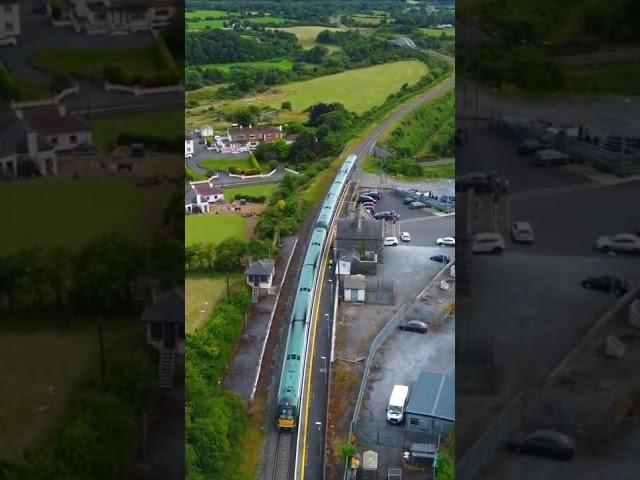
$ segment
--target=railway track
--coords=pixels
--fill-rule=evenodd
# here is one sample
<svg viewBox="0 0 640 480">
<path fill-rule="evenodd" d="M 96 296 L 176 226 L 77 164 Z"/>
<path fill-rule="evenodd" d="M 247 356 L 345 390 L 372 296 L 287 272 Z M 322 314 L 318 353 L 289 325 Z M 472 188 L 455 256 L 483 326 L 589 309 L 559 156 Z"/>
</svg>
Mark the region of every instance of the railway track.
<svg viewBox="0 0 640 480">
<path fill-rule="evenodd" d="M 274 457 L 274 461 L 272 466 L 270 480 L 290 480 L 291 477 L 292 451 L 291 447 L 294 436 L 293 432 L 279 432 L 277 438 L 276 449 Z"/>
</svg>

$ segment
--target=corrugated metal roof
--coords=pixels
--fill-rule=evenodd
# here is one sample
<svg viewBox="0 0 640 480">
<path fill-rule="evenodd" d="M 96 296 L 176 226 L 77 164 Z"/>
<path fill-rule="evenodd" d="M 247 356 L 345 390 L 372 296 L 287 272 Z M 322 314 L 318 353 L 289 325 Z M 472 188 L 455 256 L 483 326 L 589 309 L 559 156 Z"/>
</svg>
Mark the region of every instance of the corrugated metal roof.
<svg viewBox="0 0 640 480">
<path fill-rule="evenodd" d="M 455 382 L 453 376 L 445 374 L 426 371 L 422 371 L 418 377 L 418 379 L 409 399 L 406 409 L 407 413 L 424 415 L 432 417 L 451 421 L 455 421 Z"/>
</svg>

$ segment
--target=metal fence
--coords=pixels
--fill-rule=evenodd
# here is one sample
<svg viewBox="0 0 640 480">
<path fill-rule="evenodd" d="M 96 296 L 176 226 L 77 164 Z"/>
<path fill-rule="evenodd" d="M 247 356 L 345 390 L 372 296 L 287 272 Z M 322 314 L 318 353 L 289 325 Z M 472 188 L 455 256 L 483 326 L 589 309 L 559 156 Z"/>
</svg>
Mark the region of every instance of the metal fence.
<svg viewBox="0 0 640 480">
<path fill-rule="evenodd" d="M 363 400 L 370 368 L 374 357 L 378 349 L 397 328 L 399 324 L 403 321 L 408 307 L 404 303 L 388 323 L 381 329 L 372 342 L 369 351 L 365 364 L 363 374 L 363 379 L 361 383 L 355 407 L 352 421 L 350 425 L 349 439 L 352 438 Z M 351 473 L 349 467 L 345 461 L 345 471 L 344 480 L 351 480 Z"/>
<path fill-rule="evenodd" d="M 585 138 L 579 138 L 567 135 L 557 131 L 542 123 L 535 123 L 525 119 L 510 117 L 501 117 L 493 121 L 492 125 L 495 130 L 517 140 L 523 140 L 531 138 L 536 138 L 549 144 L 554 149 L 572 156 L 573 162 L 590 164 L 600 169 L 622 176 L 627 175 L 640 167 L 640 151 L 629 147 L 625 148 L 626 153 L 622 153 L 622 148 L 618 151 L 613 151 L 606 148 L 601 143 L 595 144 Z M 627 145 L 635 144 L 635 140 L 629 137 Z"/>
<path fill-rule="evenodd" d="M 456 466 L 456 480 L 471 480 L 478 469 L 492 458 L 495 451 L 503 443 L 510 433 L 515 423 L 522 415 L 526 405 L 524 392 L 519 392 L 511 401 L 496 420 L 464 455 Z"/>
<path fill-rule="evenodd" d="M 435 433 L 430 433 L 410 430 L 396 426 L 385 426 L 370 424 L 363 424 L 355 422 L 353 432 L 359 442 L 371 445 L 378 445 L 403 449 L 409 449 L 413 443 L 428 443 L 438 445 L 439 443 L 440 435 Z"/>
</svg>

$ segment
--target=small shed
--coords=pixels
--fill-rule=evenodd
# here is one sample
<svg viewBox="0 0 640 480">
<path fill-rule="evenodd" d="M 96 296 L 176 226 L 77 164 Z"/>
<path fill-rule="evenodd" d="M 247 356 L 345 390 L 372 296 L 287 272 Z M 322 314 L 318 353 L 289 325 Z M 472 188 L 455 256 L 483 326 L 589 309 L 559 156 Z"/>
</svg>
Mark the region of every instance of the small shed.
<svg viewBox="0 0 640 480">
<path fill-rule="evenodd" d="M 271 289 L 273 278 L 275 271 L 275 262 L 271 259 L 263 259 L 251 263 L 244 273 L 247 278 L 247 284 L 253 287 L 258 287 L 262 289 Z"/>
<path fill-rule="evenodd" d="M 159 351 L 166 350 L 174 351 L 178 353 L 184 353 L 185 325 L 185 317 L 184 313 L 185 303 L 183 292 L 177 289 L 161 293 L 156 297 L 151 305 L 146 308 L 141 317 L 141 321 L 145 324 L 146 330 L 147 343 L 151 345 Z"/>
<path fill-rule="evenodd" d="M 425 432 L 429 433 L 446 434 L 449 428 L 455 421 L 455 384 L 454 379 L 451 375 L 426 371 L 422 371 L 419 376 L 411 394 L 405 410 L 407 426 L 408 430 Z"/>
<path fill-rule="evenodd" d="M 365 301 L 366 280 L 364 275 L 361 274 L 357 275 L 345 275 L 343 279 L 344 297 L 344 302 L 359 303 L 364 303 Z"/>
</svg>

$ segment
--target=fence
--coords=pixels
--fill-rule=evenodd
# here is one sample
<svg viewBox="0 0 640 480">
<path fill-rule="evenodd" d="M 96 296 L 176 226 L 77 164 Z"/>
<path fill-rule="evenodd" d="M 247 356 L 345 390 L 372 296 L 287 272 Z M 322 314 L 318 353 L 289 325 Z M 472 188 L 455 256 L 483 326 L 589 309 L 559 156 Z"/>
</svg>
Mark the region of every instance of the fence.
<svg viewBox="0 0 640 480">
<path fill-rule="evenodd" d="M 629 174 L 632 170 L 640 168 L 640 151 L 627 148 L 628 152 L 624 154 L 620 151 L 611 151 L 598 144 L 591 143 L 584 138 L 569 136 L 547 124 L 532 122 L 526 119 L 511 117 L 502 117 L 494 120 L 492 124 L 494 129 L 516 140 L 523 140 L 531 138 L 536 138 L 548 143 L 554 149 L 570 155 L 575 162 L 590 164 L 601 169 L 621 176 Z"/>
<path fill-rule="evenodd" d="M 378 349 L 384 342 L 397 328 L 400 323 L 404 318 L 407 310 L 407 305 L 404 303 L 392 318 L 380 331 L 372 341 L 366 361 L 363 373 L 363 379 L 361 383 L 352 421 L 350 426 L 349 439 L 351 439 L 354 433 L 354 428 L 357 421 L 364 396 L 368 376 L 372 361 Z M 345 480 L 351 480 L 351 473 L 348 465 L 345 462 Z"/>
<path fill-rule="evenodd" d="M 436 433 L 430 433 L 410 430 L 396 426 L 385 426 L 354 423 L 353 432 L 359 442 L 371 445 L 377 445 L 402 449 L 408 449 L 413 443 L 422 443 L 439 444 L 440 435 Z"/>
<path fill-rule="evenodd" d="M 494 452 L 507 438 L 517 419 L 522 416 L 526 404 L 524 392 L 519 392 L 512 400 L 495 421 L 465 454 L 456 466 L 456 480 L 471 480 L 478 469 L 492 458 Z"/>
</svg>

